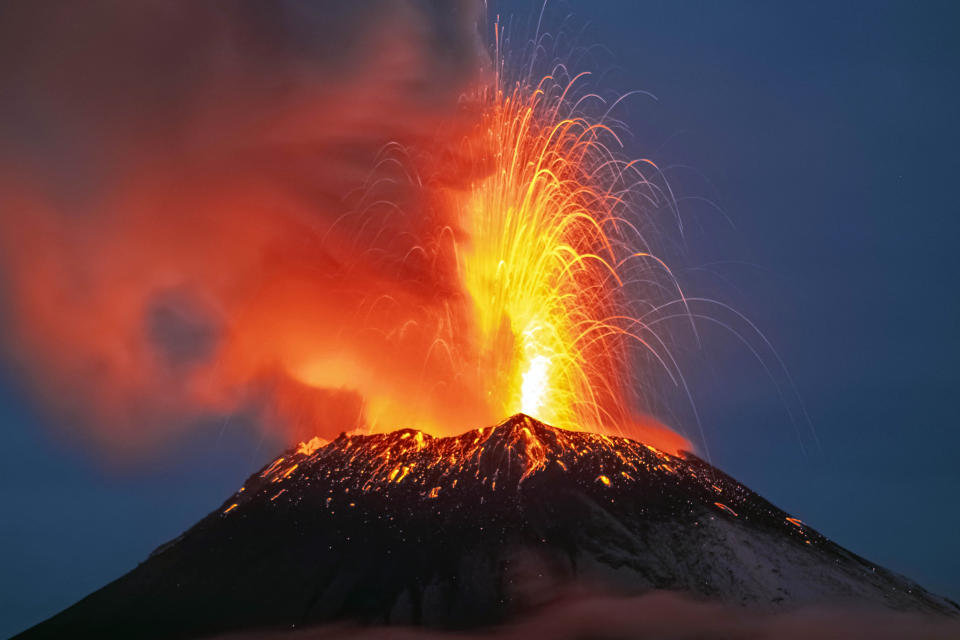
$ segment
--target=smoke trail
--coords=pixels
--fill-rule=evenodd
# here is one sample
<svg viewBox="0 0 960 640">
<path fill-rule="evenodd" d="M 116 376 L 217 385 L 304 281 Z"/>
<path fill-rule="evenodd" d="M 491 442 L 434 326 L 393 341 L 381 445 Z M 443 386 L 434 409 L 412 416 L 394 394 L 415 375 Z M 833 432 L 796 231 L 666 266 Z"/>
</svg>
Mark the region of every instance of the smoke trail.
<svg viewBox="0 0 960 640">
<path fill-rule="evenodd" d="M 34 388 L 40 402 L 79 425 L 74 435 L 118 451 L 150 445 L 204 415 L 265 409 L 270 423 L 286 425 L 291 440 L 378 418 L 377 396 L 444 397 L 428 407 L 411 404 L 411 418 L 425 415 L 440 423 L 449 416 L 475 415 L 474 425 L 490 421 L 467 379 L 451 380 L 436 340 L 458 319 L 456 276 L 447 248 L 458 229 L 439 199 L 427 198 L 424 181 L 454 189 L 470 175 L 451 151 L 420 155 L 417 146 L 437 144 L 437 130 L 453 141 L 473 117 L 460 95 L 483 79 L 488 61 L 476 28 L 481 6 L 472 1 L 384 0 L 362 3 L 237 0 L 225 3 L 103 0 L 91 3 L 13 1 L 0 8 L 0 284 L 5 356 Z"/>
</svg>

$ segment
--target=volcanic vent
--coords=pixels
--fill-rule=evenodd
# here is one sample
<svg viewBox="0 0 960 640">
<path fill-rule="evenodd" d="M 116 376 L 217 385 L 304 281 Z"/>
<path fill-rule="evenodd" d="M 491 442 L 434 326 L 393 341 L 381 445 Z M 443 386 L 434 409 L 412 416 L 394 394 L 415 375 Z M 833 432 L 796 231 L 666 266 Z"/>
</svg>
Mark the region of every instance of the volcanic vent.
<svg viewBox="0 0 960 640">
<path fill-rule="evenodd" d="M 679 458 L 630 439 L 556 429 L 519 413 L 499 425 L 440 439 L 409 428 L 388 434 L 341 436 L 328 444 L 314 440 L 282 455 L 253 476 L 228 501 L 180 537 L 160 547 L 136 569 L 21 636 L 25 638 L 60 637 L 65 633 L 147 637 L 193 637 L 240 628 L 281 628 L 341 620 L 454 627 L 489 624 L 548 599 L 573 582 L 618 592 L 672 589 L 760 608 L 849 601 L 897 609 L 959 614 L 958 606 L 845 550 L 691 453 Z"/>
</svg>

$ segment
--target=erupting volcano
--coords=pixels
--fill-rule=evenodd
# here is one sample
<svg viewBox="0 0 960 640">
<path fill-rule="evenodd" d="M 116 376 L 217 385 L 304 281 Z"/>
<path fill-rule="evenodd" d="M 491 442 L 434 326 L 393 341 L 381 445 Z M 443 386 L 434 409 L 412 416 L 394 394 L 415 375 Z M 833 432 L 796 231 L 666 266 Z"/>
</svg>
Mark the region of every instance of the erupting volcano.
<svg viewBox="0 0 960 640">
<path fill-rule="evenodd" d="M 630 439 L 553 428 L 520 413 L 498 425 L 440 439 L 412 429 L 373 435 L 341 436 L 331 443 L 311 442 L 286 452 L 255 474 L 219 508 L 181 536 L 157 549 L 133 571 L 19 637 L 24 639 L 84 635 L 103 637 L 196 637 L 236 629 L 280 629 L 333 621 L 459 627 L 489 625 L 560 596 L 572 583 L 619 593 L 639 593 L 654 589 L 678 590 L 762 610 L 816 603 L 871 605 L 901 610 L 958 615 L 960 607 L 835 545 L 808 526 L 692 454 L 674 456 Z"/>
<path fill-rule="evenodd" d="M 678 349 L 701 344 L 701 326 L 730 331 L 760 363 L 796 424 L 806 417 L 786 369 L 759 330 L 729 305 L 686 290 L 684 220 L 665 174 L 652 159 L 625 159 L 618 98 L 586 85 L 590 76 L 547 56 L 539 25 L 522 64 L 508 64 L 499 21 L 487 47 L 478 28 L 485 2 L 389 2 L 357 9 L 346 3 L 227 3 L 221 7 L 152 3 L 153 14 L 104 2 L 104 25 L 73 39 L 73 10 L 23 10 L 35 28 L 21 45 L 37 57 L 36 75 L 14 102 L 28 150 L 41 137 L 49 155 L 0 151 L 0 233 L 0 283 L 13 301 L 0 346 L 19 359 L 40 403 L 70 420 L 72 442 L 98 446 L 126 463 L 211 421 L 242 416 L 289 450 L 262 468 L 218 508 L 124 576 L 19 636 L 25 638 L 98 637 L 197 638 L 220 633 L 334 623 L 472 628 L 498 624 L 576 591 L 628 595 L 668 590 L 761 612 L 841 603 L 958 617 L 960 607 L 840 547 L 691 452 L 712 460 Z M 129 20 L 129 58 L 109 48 L 87 61 L 81 54 Z M 76 108 L 59 110 L 79 90 L 72 79 L 95 76 Z M 39 43 L 64 43 L 49 60 Z"/>
</svg>

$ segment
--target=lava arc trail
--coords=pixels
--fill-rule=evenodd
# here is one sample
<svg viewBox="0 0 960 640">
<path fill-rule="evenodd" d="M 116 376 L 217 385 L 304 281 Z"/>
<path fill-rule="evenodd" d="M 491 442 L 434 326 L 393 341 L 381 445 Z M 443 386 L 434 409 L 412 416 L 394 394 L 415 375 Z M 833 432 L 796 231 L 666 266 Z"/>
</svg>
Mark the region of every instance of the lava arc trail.
<svg viewBox="0 0 960 640">
<path fill-rule="evenodd" d="M 618 141 L 614 131 L 602 120 L 594 121 L 582 113 L 594 95 L 573 101 L 583 75 L 561 82 L 551 75 L 531 84 L 518 82 L 506 89 L 499 82 L 488 98 L 476 151 L 493 150 L 491 174 L 474 184 L 462 207 L 468 242 L 462 251 L 462 274 L 474 308 L 480 336 L 480 363 L 489 396 L 500 415 L 523 411 L 559 426 L 610 432 L 631 425 L 635 391 L 640 382 L 632 373 L 639 345 L 670 375 L 677 373 L 665 341 L 641 320 L 644 311 L 683 296 L 669 268 L 649 250 L 642 230 L 651 206 L 641 207 L 641 201 L 664 204 L 670 201 L 665 185 L 654 180 L 660 173 L 650 161 L 623 162 L 611 148 Z"/>
</svg>

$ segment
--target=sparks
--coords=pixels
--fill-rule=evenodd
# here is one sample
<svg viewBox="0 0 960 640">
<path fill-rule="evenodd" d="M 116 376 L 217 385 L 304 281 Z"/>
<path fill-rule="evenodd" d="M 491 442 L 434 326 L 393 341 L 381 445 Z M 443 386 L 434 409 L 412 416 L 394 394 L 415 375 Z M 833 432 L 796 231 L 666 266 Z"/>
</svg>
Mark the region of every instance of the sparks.
<svg viewBox="0 0 960 640">
<path fill-rule="evenodd" d="M 646 247 L 637 199 L 669 206 L 668 189 L 655 183 L 660 173 L 652 163 L 621 161 L 612 149 L 620 142 L 603 118 L 591 119 L 578 107 L 583 100 L 573 100 L 584 74 L 562 82 L 550 74 L 537 82 L 518 81 L 507 91 L 503 63 L 495 89 L 488 94 L 479 132 L 465 151 L 467 156 L 492 160 L 492 170 L 463 197 L 462 217 L 467 239 L 459 250 L 462 278 L 473 303 L 474 321 L 480 332 L 479 379 L 491 381 L 487 393 L 495 415 L 523 412 L 561 427 L 589 428 L 602 432 L 618 432 L 632 421 L 639 384 L 634 374 L 637 344 L 663 364 L 672 362 L 663 341 L 643 322 L 641 310 L 683 297 L 670 269 Z"/>
</svg>

